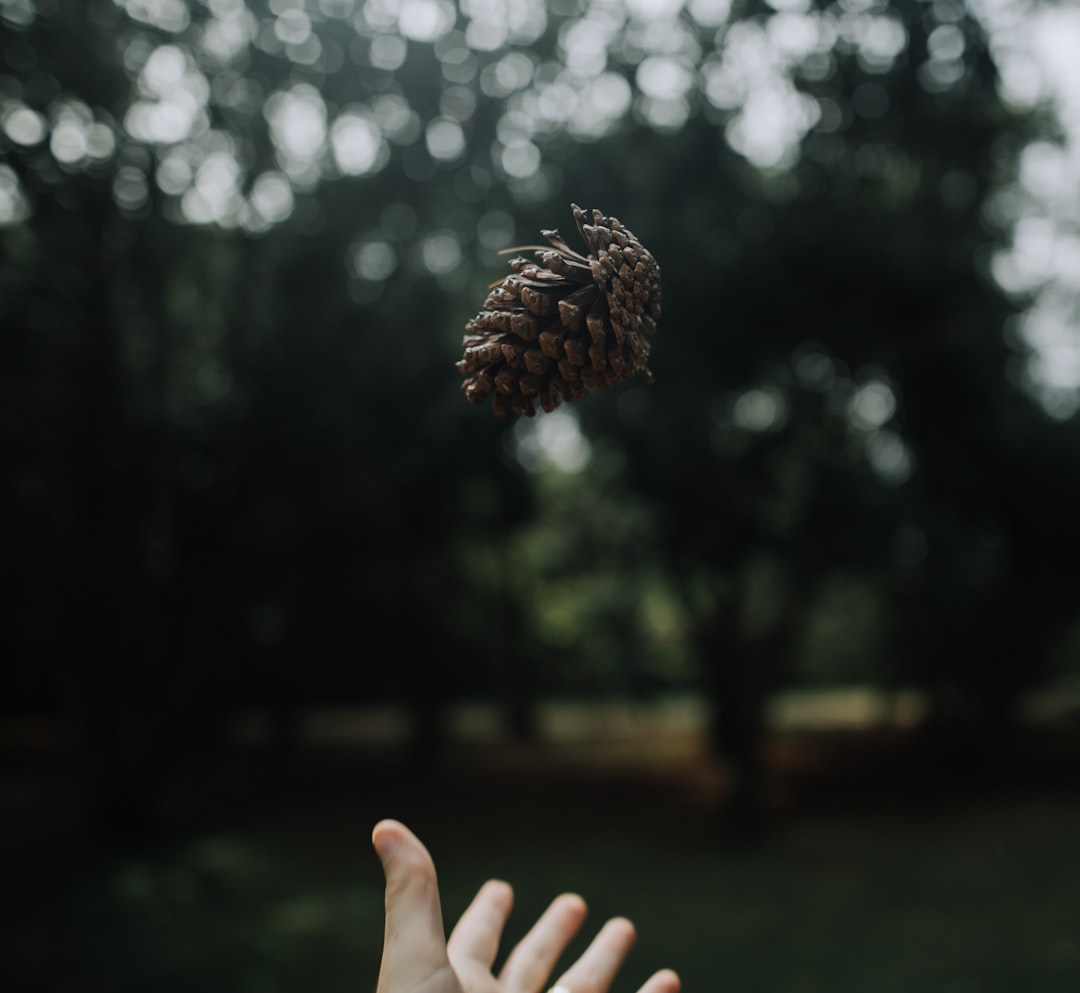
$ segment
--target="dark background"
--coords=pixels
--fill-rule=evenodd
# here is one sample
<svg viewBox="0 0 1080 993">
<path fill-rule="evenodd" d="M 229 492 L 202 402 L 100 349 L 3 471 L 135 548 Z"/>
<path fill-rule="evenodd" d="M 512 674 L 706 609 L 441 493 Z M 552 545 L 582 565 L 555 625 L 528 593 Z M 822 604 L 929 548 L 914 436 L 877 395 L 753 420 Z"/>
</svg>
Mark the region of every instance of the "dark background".
<svg viewBox="0 0 1080 993">
<path fill-rule="evenodd" d="M 959 2 L 789 5 L 612 5 L 299 2 L 39 2 L 0 7 L 0 428 L 3 613 L 0 677 L 0 798 L 5 865 L 4 967 L 17 990 L 339 989 L 373 984 L 381 935 L 381 882 L 366 836 L 379 816 L 403 816 L 428 840 L 442 869 L 448 919 L 489 874 L 518 887 L 520 928 L 560 887 L 580 890 L 601 916 L 627 912 L 643 934 L 624 989 L 661 964 L 679 968 L 691 990 L 1075 991 L 1080 975 L 1077 836 L 1080 438 L 1074 400 L 1039 381 L 1023 322 L 1034 297 L 1004 290 L 994 262 L 1009 248 L 1024 147 L 1063 140 L 1049 108 L 1004 102 L 983 28 Z M 518 424 L 466 403 L 456 368 L 464 325 L 507 266 L 497 249 L 536 242 L 544 227 L 574 235 L 570 202 L 620 217 L 661 262 L 665 308 L 650 360 L 655 376 Z M 802 120 L 780 145 L 747 143 L 739 113 L 775 141 L 785 122 Z M 810 26 L 818 39 L 795 56 L 782 46 Z M 603 68 L 609 103 L 587 101 Z M 779 103 L 751 103 L 779 78 Z"/>
</svg>

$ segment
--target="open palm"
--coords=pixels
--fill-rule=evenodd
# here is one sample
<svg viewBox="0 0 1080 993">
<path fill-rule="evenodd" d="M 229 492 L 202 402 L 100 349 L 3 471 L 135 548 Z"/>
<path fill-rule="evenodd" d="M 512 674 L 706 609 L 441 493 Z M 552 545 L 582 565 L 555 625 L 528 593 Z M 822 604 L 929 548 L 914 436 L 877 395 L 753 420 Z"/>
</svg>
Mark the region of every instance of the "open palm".
<svg viewBox="0 0 1080 993">
<path fill-rule="evenodd" d="M 560 957 L 583 924 L 588 910 L 580 895 L 566 893 L 557 897 L 509 954 L 497 975 L 493 971 L 503 930 L 512 907 L 513 893 L 509 884 L 495 879 L 484 883 L 446 940 L 445 936 L 435 866 L 426 848 L 406 826 L 394 820 L 383 820 L 374 827 L 372 839 L 386 875 L 386 915 L 383 954 L 376 993 L 543 993 L 551 984 L 551 977 Z M 607 993 L 636 939 L 635 927 L 626 918 L 614 918 L 606 922 L 580 957 L 554 983 L 570 993 Z M 668 969 L 653 974 L 637 993 L 679 993 L 679 977 Z"/>
</svg>

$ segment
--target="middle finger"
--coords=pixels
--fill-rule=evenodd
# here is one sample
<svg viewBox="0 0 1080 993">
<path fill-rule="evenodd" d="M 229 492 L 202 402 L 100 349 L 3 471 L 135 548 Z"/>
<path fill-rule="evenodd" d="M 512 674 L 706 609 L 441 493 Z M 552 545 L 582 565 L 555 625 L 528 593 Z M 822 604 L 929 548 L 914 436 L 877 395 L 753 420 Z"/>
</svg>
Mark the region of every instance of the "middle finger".
<svg viewBox="0 0 1080 993">
<path fill-rule="evenodd" d="M 585 951 L 558 981 L 557 985 L 562 986 L 573 993 L 608 993 L 618 971 L 636 942 L 636 931 L 632 923 L 625 918 L 617 917 L 607 921 Z"/>
<path fill-rule="evenodd" d="M 575 894 L 564 894 L 556 898 L 509 955 L 500 973 L 500 985 L 504 993 L 538 993 L 543 988 L 563 951 L 581 927 L 587 912 L 584 900 Z"/>
</svg>

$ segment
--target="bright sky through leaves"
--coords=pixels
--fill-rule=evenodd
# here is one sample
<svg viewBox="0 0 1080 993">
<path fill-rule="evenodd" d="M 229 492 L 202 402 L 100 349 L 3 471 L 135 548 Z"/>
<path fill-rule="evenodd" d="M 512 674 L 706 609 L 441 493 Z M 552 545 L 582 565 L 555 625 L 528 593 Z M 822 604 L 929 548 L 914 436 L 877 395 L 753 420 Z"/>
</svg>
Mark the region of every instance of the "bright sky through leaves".
<svg viewBox="0 0 1080 993">
<path fill-rule="evenodd" d="M 783 171 L 797 162 L 805 135 L 843 126 L 836 102 L 803 92 L 796 79 L 828 79 L 838 47 L 854 53 L 870 79 L 850 94 L 854 112 L 871 118 L 888 112 L 888 91 L 871 78 L 887 72 L 907 48 L 907 30 L 886 2 L 842 0 L 818 10 L 806 0 L 770 0 L 767 16 L 732 21 L 731 0 L 594 0 L 546 5 L 534 0 L 107 0 L 122 14 L 115 36 L 131 88 L 118 121 L 64 91 L 35 107 L 14 86 L 0 87 L 0 129 L 14 150 L 46 147 L 59 167 L 70 174 L 116 160 L 113 197 L 120 210 L 137 216 L 157 189 L 175 221 L 262 233 L 290 218 L 301 195 L 339 178 L 362 181 L 407 154 L 406 172 L 419 181 L 431 170 L 467 170 L 476 182 L 502 184 L 523 204 L 547 198 L 558 188 L 544 150 L 560 136 L 598 142 L 632 116 L 662 136 L 680 130 L 692 114 L 708 112 L 736 153 L 761 170 Z M 1054 416 L 1068 417 L 1080 407 L 1080 101 L 1080 8 L 1023 0 L 972 0 L 970 7 L 987 31 L 1005 99 L 1016 107 L 1052 106 L 1065 139 L 1035 141 L 1021 155 L 1018 183 L 993 201 L 994 219 L 1012 230 L 1011 246 L 992 261 L 992 274 L 1003 289 L 1033 303 L 1014 331 L 1030 352 L 1024 383 Z M 963 80 L 965 47 L 960 0 L 938 0 L 925 6 L 934 23 L 917 79 L 929 92 L 947 91 Z M 0 161 L 0 225 L 23 223 L 34 209 L 14 170 Z M 435 108 L 419 96 L 405 62 L 427 51 L 437 59 L 441 97 Z M 463 258 L 463 245 L 434 233 L 418 248 L 418 258 L 444 276 Z M 6 33 L 19 32 L 48 16 L 48 2 L 2 0 L 0 18 Z M 327 100 L 323 82 L 376 75 L 383 82 L 344 106 Z M 250 71 L 254 60 L 270 58 L 289 65 L 287 80 L 264 91 L 267 77 Z M 365 280 L 396 269 L 371 254 L 353 269 Z M 477 126 L 480 101 L 492 101 L 498 114 L 492 134 Z M 261 140 L 270 141 L 273 163 L 257 162 L 250 149 Z M 389 243 L 382 231 L 359 233 L 365 244 Z M 550 55 L 541 55 L 541 39 L 552 28 L 556 39 Z M 128 155 L 135 146 L 149 150 L 148 158 Z"/>
</svg>

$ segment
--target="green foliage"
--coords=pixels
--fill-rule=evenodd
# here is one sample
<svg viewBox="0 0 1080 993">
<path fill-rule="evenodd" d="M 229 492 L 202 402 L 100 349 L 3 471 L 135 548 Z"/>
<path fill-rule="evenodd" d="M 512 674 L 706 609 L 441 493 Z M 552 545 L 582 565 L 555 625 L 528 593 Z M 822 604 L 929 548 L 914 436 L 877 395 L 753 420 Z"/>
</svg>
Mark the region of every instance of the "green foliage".
<svg viewBox="0 0 1080 993">
<path fill-rule="evenodd" d="M 118 3 L 85 4 L 8 5 L 4 105 L 0 295 L 6 618 L 4 692 L 13 709 L 55 709 L 72 701 L 91 747 L 111 755 L 132 724 L 171 751 L 215 714 L 240 705 L 269 706 L 284 716 L 302 704 L 394 698 L 428 709 L 454 696 L 497 696 L 518 713 L 537 693 L 636 694 L 700 687 L 738 724 L 782 684 L 799 679 L 885 680 L 964 695 L 985 725 L 1002 728 L 1018 694 L 1055 667 L 1077 618 L 1068 583 L 1077 554 L 1077 420 L 1051 421 L 1015 383 L 1024 352 L 1006 333 L 1024 301 L 1003 295 L 988 264 L 1003 236 L 987 205 L 1043 119 L 1005 106 L 980 25 L 956 5 L 813 6 L 802 24 L 846 24 L 845 34 L 794 57 L 767 41 L 782 15 L 750 3 L 719 25 L 700 3 L 669 23 L 597 21 L 605 72 L 573 76 L 586 9 L 536 6 L 492 48 L 479 43 L 470 21 L 405 25 L 374 4 Z M 655 387 L 634 383 L 574 405 L 593 458 L 581 472 L 525 471 L 520 432 L 465 404 L 454 367 L 463 327 L 505 265 L 497 250 L 569 222 L 569 200 L 624 218 L 662 264 L 665 308 L 654 350 Z M 754 87 L 725 62 L 739 39 L 777 57 L 773 81 L 794 115 L 784 142 L 758 145 L 744 117 Z M 930 49 L 942 17 L 964 42 L 947 67 Z"/>
</svg>

